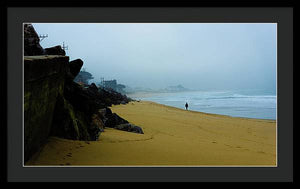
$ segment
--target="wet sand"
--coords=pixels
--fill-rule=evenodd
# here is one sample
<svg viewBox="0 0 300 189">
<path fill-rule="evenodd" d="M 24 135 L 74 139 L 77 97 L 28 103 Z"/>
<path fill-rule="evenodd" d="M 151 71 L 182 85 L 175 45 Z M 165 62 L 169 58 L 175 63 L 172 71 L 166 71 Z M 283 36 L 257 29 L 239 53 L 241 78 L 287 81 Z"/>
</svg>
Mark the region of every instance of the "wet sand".
<svg viewBox="0 0 300 189">
<path fill-rule="evenodd" d="M 129 104 L 113 106 L 111 110 L 130 122 L 141 127 L 145 134 L 138 134 L 107 128 L 101 135 L 99 141 L 75 141 L 51 137 L 40 153 L 27 162 L 26 165 L 89 166 L 276 166 L 276 121 L 255 119 L 239 118 L 184 110 L 163 105 L 152 102 L 143 101 L 139 102 L 130 102 Z"/>
</svg>

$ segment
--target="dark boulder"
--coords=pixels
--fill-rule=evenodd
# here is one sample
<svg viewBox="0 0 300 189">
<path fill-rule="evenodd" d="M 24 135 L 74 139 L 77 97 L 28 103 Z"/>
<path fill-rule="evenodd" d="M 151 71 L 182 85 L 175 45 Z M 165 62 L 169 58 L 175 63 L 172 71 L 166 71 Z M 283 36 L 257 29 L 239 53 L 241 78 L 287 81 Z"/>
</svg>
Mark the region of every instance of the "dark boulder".
<svg viewBox="0 0 300 189">
<path fill-rule="evenodd" d="M 48 48 L 45 48 L 44 50 L 44 54 L 47 55 L 60 55 L 65 56 L 65 52 L 60 45 L 52 47 Z"/>
<path fill-rule="evenodd" d="M 142 134 L 144 134 L 143 129 L 142 131 L 141 127 L 128 123 L 124 123 L 126 124 L 120 124 L 115 126 L 114 128 L 119 130 L 131 132 Z"/>
<path fill-rule="evenodd" d="M 56 105 L 54 113 L 53 120 L 51 135 L 74 140 L 98 140 L 100 133 L 104 131 L 104 124 L 97 114 L 94 114 L 90 117 L 86 115 L 86 114 L 75 109 L 63 96 L 58 96 Z"/>
<path fill-rule="evenodd" d="M 132 100 L 125 95 L 121 95 L 123 94 L 117 92 L 113 90 L 109 90 L 101 88 L 98 89 L 98 90 L 102 99 L 107 106 L 111 106 L 112 104 L 116 105 L 121 104 L 126 104 Z"/>
<path fill-rule="evenodd" d="M 131 132 L 137 133 L 144 134 L 142 129 L 138 126 L 134 125 L 130 123 L 126 120 L 122 118 L 115 113 L 112 113 L 110 109 L 108 108 L 103 108 L 98 111 L 98 113 L 104 123 L 105 127 L 115 128 L 116 129 Z"/>
<path fill-rule="evenodd" d="M 94 130 L 97 134 L 99 131 L 99 129 L 101 133 L 102 132 L 104 131 L 104 127 L 105 127 L 103 122 L 102 120 L 97 113 L 92 115 L 91 127 L 91 131 Z"/>
<path fill-rule="evenodd" d="M 110 116 L 111 114 L 112 116 L 112 112 L 110 108 L 106 107 L 105 110 L 106 108 L 106 115 Z"/>
<path fill-rule="evenodd" d="M 71 74 L 72 74 L 72 80 L 77 76 L 80 71 L 80 70 L 83 65 L 83 61 L 80 59 L 75 59 L 77 60 L 70 61 L 68 65 L 69 65 L 69 69 Z"/>
<path fill-rule="evenodd" d="M 101 117 L 101 119 L 109 117 L 111 114 L 112 116 L 112 112 L 110 108 L 106 107 L 105 108 L 99 109 L 98 112 L 99 117 Z"/>
<path fill-rule="evenodd" d="M 100 92 L 99 94 L 98 87 L 94 84 L 96 83 L 92 83 L 90 86 L 89 84 L 88 91 L 94 95 L 96 95 L 100 97 Z"/>
<path fill-rule="evenodd" d="M 64 95 L 67 100 L 78 110 L 85 113 L 87 116 L 91 116 L 95 113 L 100 109 L 105 107 L 105 105 L 101 100 L 101 98 L 98 98 L 97 94 L 96 94 L 92 91 L 90 89 L 86 89 L 82 87 L 78 84 L 74 82 L 70 81 L 66 83 L 64 90 Z"/>
<path fill-rule="evenodd" d="M 110 116 L 111 118 L 112 113 L 111 108 L 110 110 L 107 106 L 106 108 L 99 109 L 97 113 L 98 117 L 104 122 L 102 123 L 107 123 L 106 122 L 109 118 Z M 105 128 L 105 124 L 104 125 Z"/>
<path fill-rule="evenodd" d="M 141 127 L 134 125 L 131 131 L 132 132 L 137 133 L 144 134 L 144 133 Z"/>
<path fill-rule="evenodd" d="M 66 100 L 65 100 L 63 96 L 58 96 L 56 104 L 53 118 L 51 131 L 51 135 L 74 140 L 91 140 L 90 133 L 89 135 L 88 128 L 88 121 L 85 116 L 81 113 L 76 111 L 70 103 Z M 93 139 L 96 136 L 92 136 Z"/>
<path fill-rule="evenodd" d="M 40 41 L 40 39 L 37 33 L 33 27 L 32 24 L 24 24 L 24 56 L 31 56 L 42 55 L 44 54 L 44 50 L 39 43 Z"/>
<path fill-rule="evenodd" d="M 98 115 L 101 119 L 102 121 L 105 117 L 106 119 L 106 110 L 104 107 L 103 109 L 99 109 L 97 113 L 98 113 Z"/>
<path fill-rule="evenodd" d="M 128 121 L 122 118 L 115 113 L 110 114 L 112 115 L 108 115 L 106 118 L 108 119 L 104 122 L 105 126 L 106 127 L 115 128 L 117 125 L 129 123 Z"/>
</svg>

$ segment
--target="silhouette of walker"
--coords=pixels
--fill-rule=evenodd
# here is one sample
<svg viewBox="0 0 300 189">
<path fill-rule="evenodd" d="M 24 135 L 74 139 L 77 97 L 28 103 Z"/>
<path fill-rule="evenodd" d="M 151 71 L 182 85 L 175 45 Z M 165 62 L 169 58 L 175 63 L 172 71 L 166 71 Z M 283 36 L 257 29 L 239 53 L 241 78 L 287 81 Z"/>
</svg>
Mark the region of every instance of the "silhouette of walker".
<svg viewBox="0 0 300 189">
<path fill-rule="evenodd" d="M 185 107 L 187 111 L 188 109 L 188 103 L 186 101 Z"/>
</svg>

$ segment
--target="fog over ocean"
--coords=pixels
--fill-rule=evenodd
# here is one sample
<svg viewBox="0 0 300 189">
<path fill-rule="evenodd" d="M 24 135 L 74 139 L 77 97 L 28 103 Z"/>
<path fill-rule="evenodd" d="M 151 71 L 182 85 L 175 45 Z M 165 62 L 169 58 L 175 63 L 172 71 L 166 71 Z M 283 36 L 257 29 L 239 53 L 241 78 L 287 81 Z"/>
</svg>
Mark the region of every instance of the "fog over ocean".
<svg viewBox="0 0 300 189">
<path fill-rule="evenodd" d="M 45 34 L 49 36 L 40 43 L 43 48 L 64 44 L 68 46 L 66 54 L 72 60 L 79 58 L 84 62 L 83 67 L 86 71 L 90 72 L 93 78 L 90 82 L 99 83 L 101 79 L 110 80 L 115 79 L 119 84 L 123 84 L 132 88 L 150 88 L 156 91 L 166 87 L 180 84 L 188 89 L 200 89 L 206 91 L 198 92 L 166 93 L 160 93 L 150 97 L 143 97 L 143 100 L 148 100 L 180 108 L 184 108 L 185 101 L 188 101 L 191 110 L 241 117 L 268 119 L 276 119 L 276 106 L 277 40 L 277 23 L 272 23 L 33 23 L 38 35 Z M 248 89 L 264 89 L 262 91 Z"/>
<path fill-rule="evenodd" d="M 194 91 L 171 93 L 157 93 L 147 97 L 135 98 L 138 100 L 144 100 L 156 102 L 162 104 L 179 108 L 184 109 L 185 102 L 188 102 L 189 106 L 189 110 L 191 110 L 209 113 L 226 115 L 236 117 L 254 118 L 263 119 L 276 119 L 276 103 L 277 105 L 276 95 L 265 91 L 255 90 L 234 90 L 228 91 Z"/>
<path fill-rule="evenodd" d="M 275 91 L 276 87 L 277 27 L 276 23 L 158 23 L 36 23 L 34 26 L 38 34 L 48 34 L 48 37 L 41 42 L 42 47 L 46 48 L 63 43 L 69 47 L 65 54 L 72 60 L 79 58 L 84 62 L 83 68 L 92 74 L 94 78 L 91 82 L 98 83 L 103 78 L 107 80 L 116 79 L 119 84 L 123 84 L 133 88 L 138 87 L 159 89 L 180 84 L 186 88 L 206 90 L 261 89 Z"/>
</svg>

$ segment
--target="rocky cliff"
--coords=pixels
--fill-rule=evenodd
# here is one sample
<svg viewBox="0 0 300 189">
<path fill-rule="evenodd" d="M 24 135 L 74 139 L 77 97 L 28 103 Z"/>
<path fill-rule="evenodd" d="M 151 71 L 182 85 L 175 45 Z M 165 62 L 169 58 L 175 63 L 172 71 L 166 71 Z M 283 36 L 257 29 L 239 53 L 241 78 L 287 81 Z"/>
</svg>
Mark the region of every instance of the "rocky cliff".
<svg viewBox="0 0 300 189">
<path fill-rule="evenodd" d="M 38 150 L 40 146 L 44 143 L 50 132 L 52 123 L 52 119 L 54 112 L 57 96 L 63 94 L 64 86 L 64 80 L 66 71 L 67 63 L 69 62 L 69 58 L 64 56 L 51 56 L 47 57 L 43 56 L 33 56 L 27 57 L 27 55 L 24 59 L 24 129 L 24 144 L 25 160 L 27 160 L 32 154 Z"/>
<path fill-rule="evenodd" d="M 24 27 L 24 119 L 24 157 L 25 163 L 35 153 L 40 149 L 50 135 L 76 140 L 97 140 L 105 127 L 110 127 L 130 132 L 143 133 L 141 128 L 131 124 L 117 115 L 112 113 L 108 106 L 114 104 L 127 103 L 131 100 L 120 93 L 98 89 L 94 83 L 87 87 L 82 86 L 73 81 L 79 72 L 84 62 L 79 59 L 73 61 L 69 61 L 69 57 L 65 55 L 64 50 L 59 46 L 43 49 L 39 44 L 39 39 L 37 34 L 31 24 L 25 24 Z"/>
</svg>

